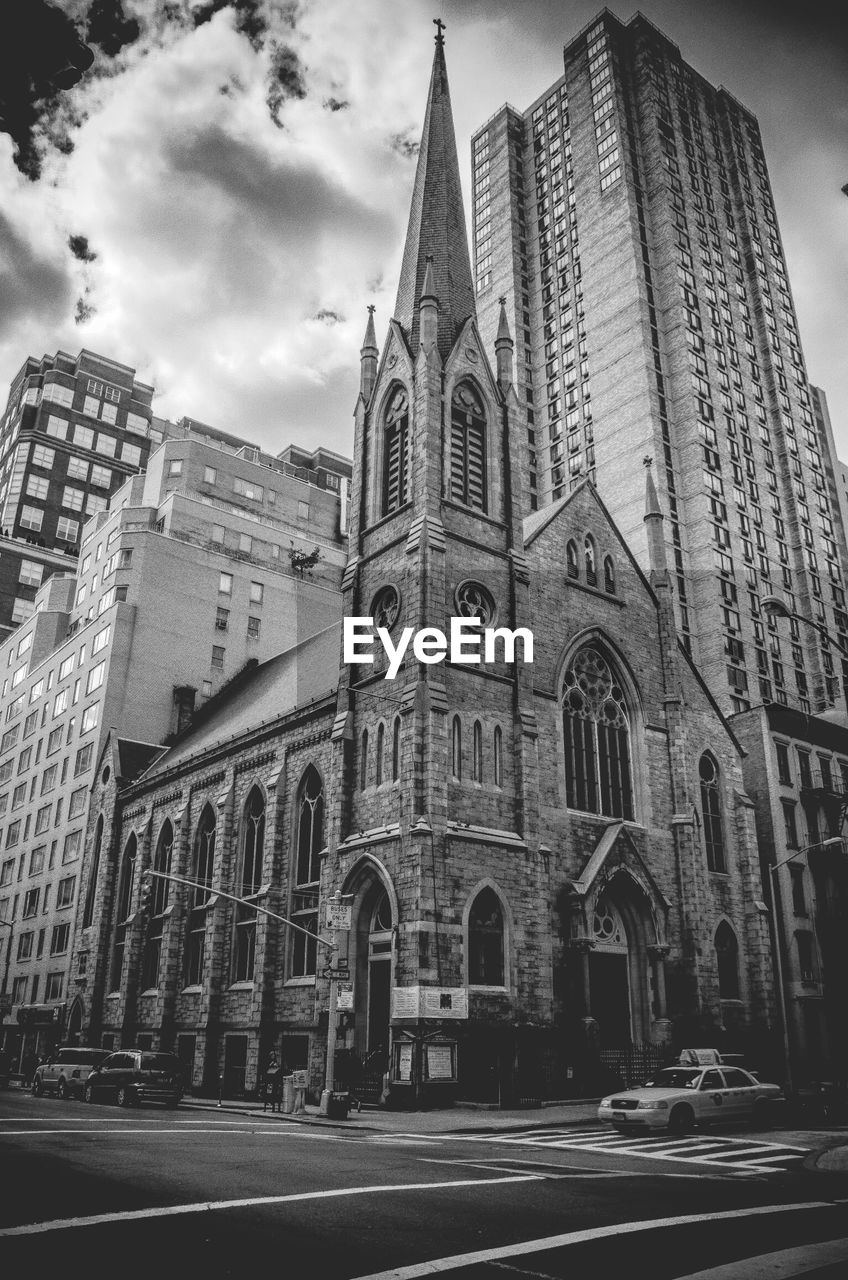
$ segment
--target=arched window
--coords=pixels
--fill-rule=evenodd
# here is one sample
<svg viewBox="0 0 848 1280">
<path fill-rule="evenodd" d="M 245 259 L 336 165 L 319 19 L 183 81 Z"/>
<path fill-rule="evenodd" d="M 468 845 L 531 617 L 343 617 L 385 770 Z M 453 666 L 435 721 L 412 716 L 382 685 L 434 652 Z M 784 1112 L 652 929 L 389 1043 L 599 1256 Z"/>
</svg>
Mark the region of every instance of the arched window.
<svg viewBox="0 0 848 1280">
<path fill-rule="evenodd" d="M 400 758 L 401 736 L 401 724 L 400 717 L 398 716 L 394 719 L 393 730 L 392 755 L 392 780 L 397 781 L 400 776 Z"/>
<path fill-rule="evenodd" d="M 316 971 L 317 946 L 314 940 L 318 931 L 318 883 L 320 875 L 320 854 L 324 846 L 323 818 L 324 814 L 324 797 L 322 780 L 315 766 L 309 766 L 304 775 L 298 792 L 297 815 L 297 854 L 296 884 L 292 896 L 291 919 L 309 934 L 291 930 L 291 977 L 313 976 Z"/>
<path fill-rule="evenodd" d="M 298 826 L 297 841 L 298 856 L 296 876 L 296 882 L 299 886 L 317 883 L 320 875 L 319 855 L 324 846 L 323 825 L 324 801 L 322 780 L 317 770 L 311 765 L 305 772 L 298 794 L 297 817 Z"/>
<path fill-rule="evenodd" d="M 504 986 L 504 925 L 502 905 L 496 893 L 490 888 L 484 888 L 477 896 L 471 908 L 468 925 L 468 980 L 471 985 Z"/>
<path fill-rule="evenodd" d="M 604 588 L 607 593 L 611 594 L 615 594 L 616 589 L 615 570 L 613 560 L 609 555 L 604 558 Z"/>
<path fill-rule="evenodd" d="M 128 919 L 131 913 L 133 888 L 137 846 L 136 835 L 132 833 L 125 846 L 121 861 L 116 902 L 115 929 L 109 987 L 109 991 L 119 991 L 121 986 L 122 969 Z"/>
<path fill-rule="evenodd" d="M 392 396 L 385 416 L 383 462 L 383 515 L 387 515 L 405 504 L 408 499 L 409 404 L 406 390 L 399 386 Z"/>
<path fill-rule="evenodd" d="M 361 790 L 365 789 L 367 785 L 368 747 L 368 732 L 366 728 L 361 735 L 360 760 L 360 774 L 359 785 Z"/>
<path fill-rule="evenodd" d="M 142 972 L 141 977 L 142 991 L 158 987 L 161 953 L 166 911 L 170 896 L 170 881 L 154 877 L 152 883 L 150 918 L 147 924 L 142 956 Z M 173 846 L 173 829 L 170 820 L 166 820 L 161 828 L 153 860 L 153 869 L 170 875 Z"/>
<path fill-rule="evenodd" d="M 451 428 L 450 487 L 453 500 L 483 511 L 487 511 L 486 443 L 486 422 L 484 410 L 478 393 L 469 383 L 461 383 L 454 392 L 451 409 Z"/>
<path fill-rule="evenodd" d="M 452 775 L 456 780 L 461 781 L 462 775 L 462 734 L 460 717 L 455 715 L 452 725 Z"/>
<path fill-rule="evenodd" d="M 239 886 L 239 896 L 249 898 L 257 894 L 261 885 L 262 867 L 264 852 L 265 816 L 265 799 L 260 787 L 254 786 L 248 796 L 243 813 L 241 863 L 240 875 L 237 882 Z M 233 981 L 252 981 L 254 977 L 256 936 L 256 914 L 250 907 L 238 905 L 236 909 Z"/>
<path fill-rule="evenodd" d="M 630 759 L 630 727 L 624 693 L 615 678 L 607 660 L 595 645 L 588 644 L 577 651 L 567 671 L 564 684 L 563 713 L 567 805 L 572 809 L 632 820 L 634 815 Z"/>
<path fill-rule="evenodd" d="M 481 783 L 483 779 L 483 759 L 482 726 L 479 720 L 474 722 L 473 733 L 473 751 L 472 764 L 473 772 L 472 774 L 474 782 Z"/>
<path fill-rule="evenodd" d="M 724 1000 L 737 1000 L 740 996 L 738 958 L 738 943 L 734 931 L 726 921 L 722 921 L 716 931 L 714 943 L 717 960 L 720 998 Z"/>
<path fill-rule="evenodd" d="M 568 578 L 578 578 L 579 572 L 577 548 L 573 540 L 569 540 L 566 547 L 567 569 Z"/>
<path fill-rule="evenodd" d="M 493 740 L 493 755 L 494 781 L 496 786 L 500 788 L 503 786 L 503 734 L 500 726 L 496 726 L 494 731 Z"/>
<path fill-rule="evenodd" d="M 187 986 L 202 984 L 205 958 L 206 906 L 210 898 L 214 866 L 216 834 L 216 819 L 214 809 L 207 803 L 202 812 L 195 837 L 192 858 L 191 878 L 204 888 L 190 888 L 188 892 L 188 907 L 185 964 L 185 981 Z"/>
<path fill-rule="evenodd" d="M 93 918 L 99 872 L 99 866 L 101 855 L 104 824 L 104 817 L 102 812 L 98 817 L 95 832 L 95 838 L 90 863 L 90 870 L 83 915 L 82 924 L 83 928 L 90 926 Z"/>
<path fill-rule="evenodd" d="M 584 542 L 584 555 L 586 580 L 587 584 L 594 586 L 597 582 L 596 561 L 596 554 L 593 540 L 590 535 L 586 535 Z"/>
<path fill-rule="evenodd" d="M 381 786 L 383 779 L 383 760 L 385 740 L 385 730 L 382 722 L 378 725 L 376 743 L 375 781 L 377 786 Z"/>
<path fill-rule="evenodd" d="M 711 871 L 722 872 L 726 871 L 726 863 L 722 829 L 718 766 L 714 759 L 708 752 L 700 758 L 699 771 L 704 835 L 708 867 Z"/>
</svg>

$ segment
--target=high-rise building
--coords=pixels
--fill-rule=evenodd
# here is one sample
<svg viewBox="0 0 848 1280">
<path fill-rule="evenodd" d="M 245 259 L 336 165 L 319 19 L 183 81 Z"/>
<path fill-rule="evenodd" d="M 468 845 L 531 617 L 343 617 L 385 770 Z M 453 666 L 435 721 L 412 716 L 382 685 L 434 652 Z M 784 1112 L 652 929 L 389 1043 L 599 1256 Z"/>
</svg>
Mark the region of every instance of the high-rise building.
<svg viewBox="0 0 848 1280">
<path fill-rule="evenodd" d="M 506 105 L 474 134 L 472 146 L 475 287 L 482 336 L 491 345 L 497 329 L 502 296 L 517 340 L 517 382 L 527 433 L 527 468 L 532 505 L 553 503 L 582 477 L 591 477 L 640 563 L 647 565 L 640 463 L 653 456 L 674 582 L 677 629 L 725 713 L 772 700 L 814 713 L 842 706 L 839 677 L 847 668 L 822 633 L 791 618 L 788 628 L 762 612 L 763 598 L 778 594 L 791 611 L 848 641 L 845 571 L 838 549 L 840 512 L 828 476 L 827 439 L 816 422 L 759 128 L 755 117 L 724 88 L 715 88 L 684 61 L 677 46 L 640 14 L 625 24 L 606 9 L 564 49 L 564 72 L 525 112 Z"/>
<path fill-rule="evenodd" d="M 3 532 L 0 556 L 0 637 L 32 614 L 35 592 L 44 580 L 58 572 L 73 571 L 72 558 L 78 553 L 81 525 L 92 515 L 106 508 L 110 496 L 145 465 L 152 444 L 161 438 L 151 426 L 153 388 L 137 380 L 134 369 L 83 349 L 75 358 L 61 351 L 52 356 L 28 357 L 12 381 L 6 408 L 0 421 L 0 528 Z"/>
<path fill-rule="evenodd" d="M 11 1016 L 4 1027 L 5 1045 L 20 1063 L 28 1053 L 41 1053 L 75 1029 L 63 1025 L 62 1013 L 75 993 L 69 982 L 73 914 L 77 905 L 90 789 L 104 737 L 113 729 L 129 744 L 119 765 L 123 774 L 154 758 L 192 722 L 196 728 L 213 713 L 224 685 L 232 692 L 255 666 L 338 624 L 345 553 L 343 495 L 292 474 L 289 467 L 230 435 L 165 423 L 167 439 L 149 458 L 146 473 L 127 479 L 108 506 L 85 523 L 74 573 L 53 575 L 36 593 L 33 615 L 0 645 L 0 914 L 3 963 L 0 1002 Z M 341 472 L 351 463 L 337 457 Z"/>
</svg>

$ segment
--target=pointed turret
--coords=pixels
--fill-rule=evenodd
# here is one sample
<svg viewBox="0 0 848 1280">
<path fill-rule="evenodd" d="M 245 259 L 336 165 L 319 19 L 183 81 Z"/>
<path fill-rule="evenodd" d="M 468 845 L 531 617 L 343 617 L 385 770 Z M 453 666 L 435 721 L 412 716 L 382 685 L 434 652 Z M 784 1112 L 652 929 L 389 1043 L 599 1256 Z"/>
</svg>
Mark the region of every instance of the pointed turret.
<svg viewBox="0 0 848 1280">
<path fill-rule="evenodd" d="M 506 311 L 506 298 L 502 295 L 499 299 L 500 309 L 498 328 L 495 341 L 495 346 L 498 382 L 503 389 L 512 384 L 513 380 L 513 354 L 514 346 L 509 327 Z"/>
<path fill-rule="evenodd" d="M 413 355 L 417 354 L 420 341 L 419 302 L 423 295 L 428 256 L 432 257 L 433 292 L 438 301 L 438 346 L 443 359 L 450 352 L 462 324 L 475 314 L 474 292 L 444 51 L 444 41 L 440 24 L 436 40 L 436 47 L 395 310 L 395 316 L 407 336 Z"/>
<path fill-rule="evenodd" d="M 368 318 L 364 340 L 360 351 L 361 367 L 360 392 L 364 401 L 368 404 L 376 379 L 378 366 L 379 350 L 377 345 L 373 318 L 375 309 L 374 305 L 368 305 Z"/>
<path fill-rule="evenodd" d="M 429 253 L 426 258 L 426 265 L 421 296 L 419 302 L 419 325 L 420 343 L 426 350 L 430 350 L 438 341 L 438 300 L 435 290 L 433 262 L 433 256 Z"/>
<path fill-rule="evenodd" d="M 653 459 L 646 457 L 643 462 L 646 469 L 646 493 L 644 522 L 647 530 L 649 561 L 652 579 L 654 575 L 667 576 L 667 565 L 663 526 L 664 519 L 660 506 L 651 468 Z"/>
</svg>

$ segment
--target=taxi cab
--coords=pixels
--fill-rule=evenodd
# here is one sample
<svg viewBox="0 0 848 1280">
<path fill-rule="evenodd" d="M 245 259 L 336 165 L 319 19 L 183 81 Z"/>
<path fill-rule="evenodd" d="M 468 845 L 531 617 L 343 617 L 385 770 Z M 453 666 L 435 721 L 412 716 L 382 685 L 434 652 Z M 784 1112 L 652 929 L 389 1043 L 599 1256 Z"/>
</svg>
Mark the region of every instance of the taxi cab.
<svg viewBox="0 0 848 1280">
<path fill-rule="evenodd" d="M 657 1071 L 642 1087 L 618 1091 L 602 1100 L 598 1110 L 598 1119 L 611 1123 L 619 1131 L 664 1129 L 676 1133 L 687 1133 L 696 1125 L 704 1126 L 728 1120 L 754 1119 L 758 1125 L 772 1121 L 784 1094 L 778 1085 L 761 1082 L 742 1068 L 726 1066 L 685 1066 L 677 1065 Z"/>
</svg>

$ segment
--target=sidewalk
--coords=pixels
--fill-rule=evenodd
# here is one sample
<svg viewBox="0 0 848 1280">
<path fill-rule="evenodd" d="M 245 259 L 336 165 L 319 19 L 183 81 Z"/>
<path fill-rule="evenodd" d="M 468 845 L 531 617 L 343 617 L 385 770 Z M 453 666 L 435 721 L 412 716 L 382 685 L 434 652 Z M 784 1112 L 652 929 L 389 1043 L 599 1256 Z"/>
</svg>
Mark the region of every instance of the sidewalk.
<svg viewBox="0 0 848 1280">
<path fill-rule="evenodd" d="M 220 1106 L 214 1099 L 184 1098 L 180 1108 L 233 1114 L 297 1124 L 314 1124 L 319 1126 L 373 1132 L 431 1134 L 477 1131 L 491 1132 L 557 1125 L 580 1125 L 596 1122 L 599 1099 L 585 1099 L 532 1109 L 495 1110 L 457 1107 L 430 1111 L 393 1111 L 367 1106 L 360 1111 L 351 1111 L 346 1120 L 328 1118 L 319 1114 L 319 1107 L 308 1104 L 302 1114 L 265 1111 L 260 1103 L 224 1100 Z"/>
</svg>

